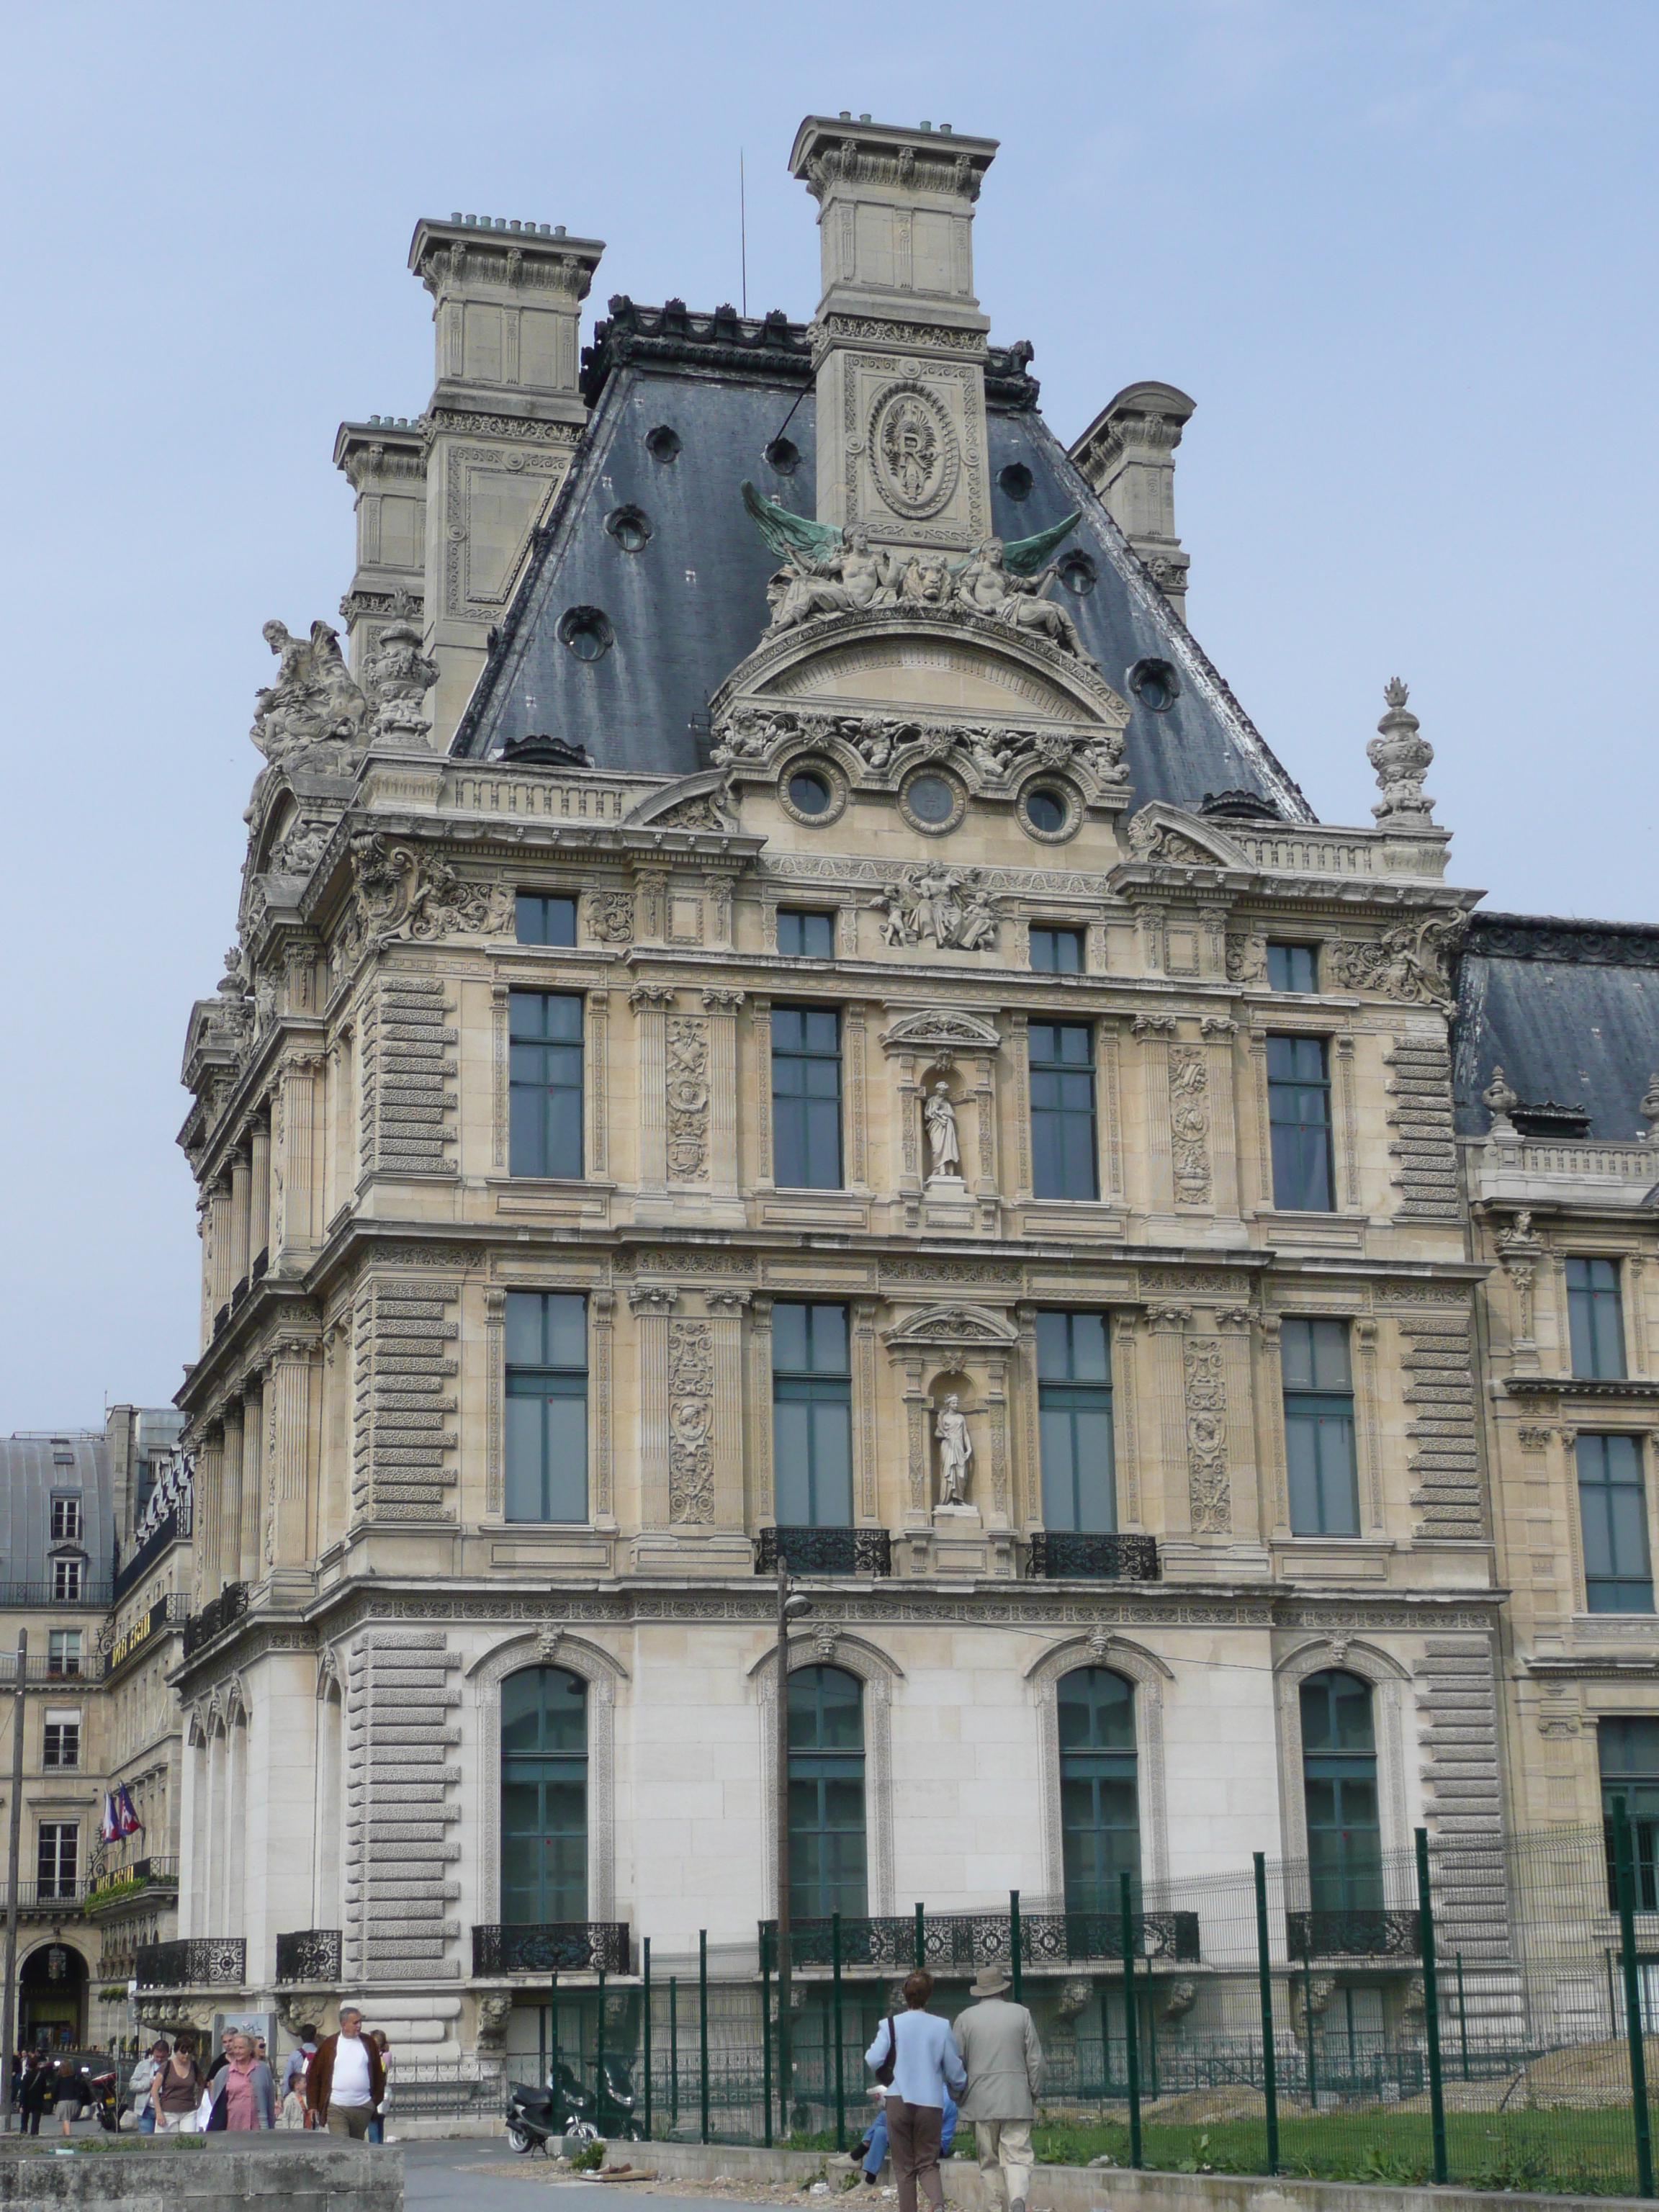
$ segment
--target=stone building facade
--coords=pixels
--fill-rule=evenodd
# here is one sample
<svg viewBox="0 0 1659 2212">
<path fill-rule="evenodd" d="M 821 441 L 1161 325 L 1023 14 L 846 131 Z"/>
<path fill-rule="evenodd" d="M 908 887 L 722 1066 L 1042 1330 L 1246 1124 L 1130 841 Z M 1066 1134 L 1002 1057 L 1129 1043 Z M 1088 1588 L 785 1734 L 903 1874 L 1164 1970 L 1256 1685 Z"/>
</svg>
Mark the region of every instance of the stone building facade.
<svg viewBox="0 0 1659 2212">
<path fill-rule="evenodd" d="M 1377 1851 L 1497 1831 L 1567 1745 L 1574 1811 L 1594 1815 L 1574 1719 L 1593 1641 L 1504 1613 L 1534 1482 L 1561 1556 L 1571 1489 L 1505 1319 L 1529 1159 L 1471 1127 L 1489 1066 L 1455 1081 L 1459 954 L 1479 893 L 1456 887 L 1424 782 L 1431 755 L 1398 684 L 1369 749 L 1381 795 L 1363 826 L 1322 825 L 1190 634 L 1171 473 L 1192 402 L 1167 385 L 1130 386 L 1067 453 L 1042 420 L 1029 346 L 995 346 L 974 290 L 972 222 L 994 143 L 839 118 L 803 123 L 791 167 L 818 204 L 823 295 L 811 324 L 613 301 L 579 365 L 575 314 L 603 249 L 522 222 L 422 222 L 410 261 L 435 301 L 437 385 L 422 417 L 345 425 L 336 453 L 358 496 L 349 658 L 325 623 L 272 643 L 236 945 L 187 1031 L 184 1143 L 202 1191 L 202 1346 L 181 1395 L 196 1479 L 191 1624 L 174 1683 L 185 1733 L 180 1925 L 191 1950 L 147 2004 L 176 2021 L 235 2000 L 308 2017 L 348 1985 L 420 2054 L 473 2062 L 536 2044 L 550 1928 L 623 1929 L 667 1953 L 747 1940 L 775 1902 L 772 1566 L 781 1552 L 813 1600 L 790 1646 L 795 1911 L 969 1911 L 1007 1893 L 1098 1910 L 1123 1869 L 1152 1885 L 1329 1849 L 1335 1789 Z M 1561 1188 L 1597 1249 L 1638 1255 L 1634 1146 Z M 1650 1628 L 1621 1622 L 1620 1698 L 1652 1701 Z M 1613 1425 L 1641 1425 L 1634 1381 Z"/>
</svg>

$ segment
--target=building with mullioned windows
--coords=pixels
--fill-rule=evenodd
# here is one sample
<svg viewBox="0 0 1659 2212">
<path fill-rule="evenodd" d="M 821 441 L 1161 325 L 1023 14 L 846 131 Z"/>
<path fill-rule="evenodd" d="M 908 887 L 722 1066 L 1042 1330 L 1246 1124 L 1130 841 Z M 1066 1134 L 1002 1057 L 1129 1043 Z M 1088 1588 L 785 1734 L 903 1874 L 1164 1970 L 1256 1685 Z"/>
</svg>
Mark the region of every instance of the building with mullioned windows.
<svg viewBox="0 0 1659 2212">
<path fill-rule="evenodd" d="M 139 1960 L 143 2016 L 174 2024 L 236 2008 L 314 2019 L 349 1990 L 414 2054 L 484 2067 L 545 2045 L 546 1972 L 749 1942 L 775 1901 L 774 1570 L 784 1559 L 812 1599 L 789 1647 L 791 1891 L 797 1919 L 973 1911 L 1020 1893 L 1070 1913 L 1069 1947 L 1025 1984 L 1051 2017 L 1119 1893 L 1280 1856 L 1312 1864 L 1311 1926 L 1375 1925 L 1376 1869 L 1424 1824 L 1443 1839 L 1596 1814 L 1601 1783 L 1659 1794 L 1659 1632 L 1652 1612 L 1654 1154 L 1659 935 L 1480 917 L 1423 787 L 1432 753 L 1397 682 L 1368 750 L 1381 795 L 1358 826 L 1322 825 L 1189 631 L 1172 471 L 1193 402 L 1166 384 L 1128 386 L 1067 449 L 1043 421 L 1028 345 L 996 343 L 974 289 L 973 221 L 994 142 L 837 117 L 804 122 L 790 163 L 817 208 L 823 283 L 811 322 L 612 301 L 579 356 L 579 317 L 604 249 L 548 225 L 458 214 L 416 226 L 410 266 L 433 298 L 437 380 L 425 414 L 346 423 L 335 450 L 356 495 L 357 565 L 335 631 L 272 625 L 235 954 L 188 1024 L 183 1143 L 202 1191 L 202 1344 L 182 1393 L 195 1491 L 191 1615 L 173 1681 L 185 1735 L 179 1944 Z M 1409 1961 L 1332 1937 L 1331 1977 L 1368 2021 L 1409 2006 Z"/>
</svg>

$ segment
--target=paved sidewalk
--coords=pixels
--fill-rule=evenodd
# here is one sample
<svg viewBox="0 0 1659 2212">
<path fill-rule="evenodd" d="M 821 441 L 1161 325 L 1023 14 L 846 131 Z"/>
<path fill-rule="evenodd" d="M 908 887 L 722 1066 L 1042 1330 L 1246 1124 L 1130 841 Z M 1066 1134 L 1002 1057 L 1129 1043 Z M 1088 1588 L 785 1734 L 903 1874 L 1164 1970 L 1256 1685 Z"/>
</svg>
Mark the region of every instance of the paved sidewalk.
<svg viewBox="0 0 1659 2212">
<path fill-rule="evenodd" d="M 541 2194 L 556 2195 L 557 2212 L 617 2212 L 635 2197 L 648 2194 L 654 2212 L 707 2212 L 711 2197 L 729 2201 L 734 2192 L 712 2188 L 700 2191 L 697 2185 L 601 2185 L 561 2174 L 539 2156 L 521 2157 L 502 2144 L 471 2140 L 410 2142 L 404 2144 L 406 2212 L 536 2212 Z M 780 2185 L 771 2194 L 773 2201 L 821 2205 L 825 2202 Z M 649 2145 L 618 2146 L 615 2154 L 648 2166 Z"/>
</svg>

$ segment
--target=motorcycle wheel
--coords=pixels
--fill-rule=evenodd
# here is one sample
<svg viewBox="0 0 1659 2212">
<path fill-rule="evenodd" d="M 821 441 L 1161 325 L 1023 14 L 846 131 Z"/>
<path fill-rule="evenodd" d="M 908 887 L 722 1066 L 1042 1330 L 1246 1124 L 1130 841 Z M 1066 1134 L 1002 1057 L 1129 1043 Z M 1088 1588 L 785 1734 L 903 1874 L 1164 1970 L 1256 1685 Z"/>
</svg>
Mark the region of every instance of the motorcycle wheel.
<svg viewBox="0 0 1659 2212">
<path fill-rule="evenodd" d="M 584 2147 L 599 2139 L 598 2130 L 592 2123 L 582 2119 L 571 2121 L 564 2131 L 564 2139 L 568 2142 L 574 2141 Z"/>
<path fill-rule="evenodd" d="M 629 2118 L 623 2128 L 624 2140 L 633 2142 L 640 2142 L 647 2140 L 642 2122 L 637 2118 Z"/>
<path fill-rule="evenodd" d="M 508 2142 L 514 2152 L 522 2154 L 528 2153 L 533 2147 L 533 2141 L 529 2133 L 521 2128 L 509 2124 L 506 2131 Z"/>
</svg>

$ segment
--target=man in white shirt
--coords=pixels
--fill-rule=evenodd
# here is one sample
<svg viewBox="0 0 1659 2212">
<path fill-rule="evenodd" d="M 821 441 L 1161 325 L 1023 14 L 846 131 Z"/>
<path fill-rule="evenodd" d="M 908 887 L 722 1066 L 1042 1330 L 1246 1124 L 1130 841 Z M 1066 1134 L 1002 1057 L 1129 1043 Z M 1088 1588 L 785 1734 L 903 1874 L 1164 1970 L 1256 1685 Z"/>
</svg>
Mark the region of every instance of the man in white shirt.
<svg viewBox="0 0 1659 2212">
<path fill-rule="evenodd" d="M 933 1976 L 917 1970 L 903 1984 L 906 2011 L 884 2019 L 866 2056 L 872 2070 L 884 2070 L 891 2060 L 891 2075 L 886 2101 L 889 2145 L 897 2187 L 899 2212 L 917 2212 L 918 2183 L 934 2212 L 943 2212 L 943 2186 L 939 2165 L 945 2089 L 960 2098 L 967 2079 L 949 2024 L 925 2010 L 933 1988 Z"/>
<path fill-rule="evenodd" d="M 384 2077 L 378 2047 L 363 2036 L 362 2010 L 348 2004 L 341 2008 L 339 2033 L 320 2039 L 307 2075 L 307 2104 L 332 2133 L 366 2142 L 374 2110 L 384 2094 Z"/>
</svg>

